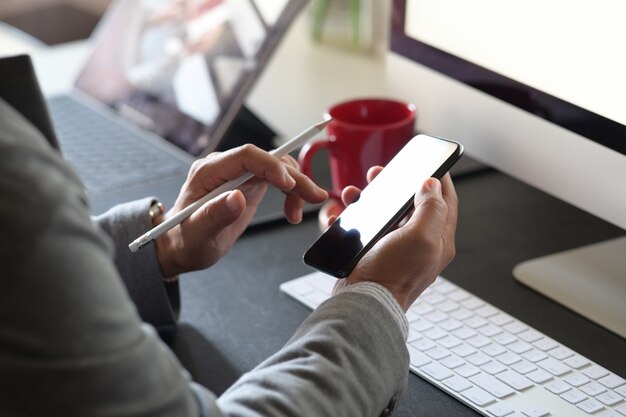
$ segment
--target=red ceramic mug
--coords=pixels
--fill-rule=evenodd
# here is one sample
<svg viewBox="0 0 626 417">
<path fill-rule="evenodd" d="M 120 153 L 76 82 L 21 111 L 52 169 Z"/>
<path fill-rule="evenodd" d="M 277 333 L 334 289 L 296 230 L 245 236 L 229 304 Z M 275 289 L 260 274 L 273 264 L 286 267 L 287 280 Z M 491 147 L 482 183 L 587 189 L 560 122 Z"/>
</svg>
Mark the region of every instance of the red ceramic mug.
<svg viewBox="0 0 626 417">
<path fill-rule="evenodd" d="M 313 157 L 319 150 L 326 148 L 328 152 L 332 189 L 328 190 L 331 198 L 340 199 L 341 192 L 347 185 L 353 185 L 362 189 L 367 184 L 366 175 L 369 168 L 375 165 L 385 166 L 395 155 L 414 135 L 416 112 L 413 104 L 388 99 L 366 98 L 339 103 L 328 110 L 326 114 L 334 119 L 327 127 L 328 138 L 314 141 L 304 146 L 300 152 L 299 157 L 302 172 L 314 180 L 311 167 Z"/>
</svg>

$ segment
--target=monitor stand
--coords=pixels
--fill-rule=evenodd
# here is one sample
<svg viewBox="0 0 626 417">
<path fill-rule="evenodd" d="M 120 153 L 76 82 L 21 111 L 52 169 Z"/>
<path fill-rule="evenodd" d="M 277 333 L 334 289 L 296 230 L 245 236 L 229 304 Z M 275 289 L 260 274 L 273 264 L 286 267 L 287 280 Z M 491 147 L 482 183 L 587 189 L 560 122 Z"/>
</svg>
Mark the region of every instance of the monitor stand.
<svg viewBox="0 0 626 417">
<path fill-rule="evenodd" d="M 513 274 L 517 280 L 626 339 L 626 237 L 622 237 L 523 262 L 514 268 Z"/>
</svg>

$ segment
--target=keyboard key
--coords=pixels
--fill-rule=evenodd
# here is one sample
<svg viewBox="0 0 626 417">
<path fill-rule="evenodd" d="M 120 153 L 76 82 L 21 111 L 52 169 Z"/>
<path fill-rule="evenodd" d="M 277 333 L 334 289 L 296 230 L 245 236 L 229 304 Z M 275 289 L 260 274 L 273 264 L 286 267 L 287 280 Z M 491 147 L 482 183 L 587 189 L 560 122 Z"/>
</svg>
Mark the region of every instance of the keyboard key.
<svg viewBox="0 0 626 417">
<path fill-rule="evenodd" d="M 550 373 L 555 376 L 560 376 L 570 372 L 570 368 L 563 364 L 563 363 L 552 358 L 549 358 L 544 360 L 537 363 L 537 365 Z"/>
<path fill-rule="evenodd" d="M 515 411 L 514 410 L 505 404 L 501 403 L 497 403 L 492 405 L 485 409 L 490 413 L 490 414 L 496 417 L 505 417 L 513 413 Z"/>
<path fill-rule="evenodd" d="M 446 299 L 444 295 L 434 292 L 430 292 L 424 296 L 422 296 L 422 301 L 426 301 L 430 304 L 434 305 L 445 301 Z"/>
<path fill-rule="evenodd" d="M 437 346 L 431 349 L 424 351 L 424 353 L 433 359 L 438 361 L 439 360 L 444 358 L 450 355 L 450 352 L 446 349 Z"/>
<path fill-rule="evenodd" d="M 533 329 L 529 329 L 519 334 L 518 333 L 518 337 L 526 342 L 531 343 L 543 338 L 543 335 L 542 335 L 537 331 Z"/>
<path fill-rule="evenodd" d="M 558 343 L 553 340 L 546 338 L 537 341 L 533 343 L 534 346 L 539 349 L 545 352 L 553 349 L 557 347 Z"/>
<path fill-rule="evenodd" d="M 423 331 L 422 334 L 432 340 L 437 340 L 447 336 L 449 334 L 448 333 L 441 329 L 437 327 L 433 327 L 433 328 Z"/>
<path fill-rule="evenodd" d="M 433 324 L 431 323 L 427 320 L 423 318 L 420 318 L 416 320 L 411 322 L 410 322 L 409 326 L 414 329 L 420 332 L 427 330 L 433 327 Z"/>
<path fill-rule="evenodd" d="M 454 291 L 447 294 L 448 299 L 453 300 L 451 301 L 459 302 L 467 299 L 471 297 L 471 295 L 467 292 L 463 290 L 458 289 Z"/>
<path fill-rule="evenodd" d="M 555 394 L 559 395 L 566 392 L 573 389 L 572 388 L 572 387 L 561 380 L 555 380 L 545 385 L 545 388 L 551 392 Z"/>
<path fill-rule="evenodd" d="M 580 355 L 576 354 L 575 355 L 568 358 L 564 360 L 564 363 L 574 369 L 580 369 L 583 367 L 587 366 L 590 362 L 585 358 Z"/>
<path fill-rule="evenodd" d="M 447 357 L 440 361 L 440 363 L 450 369 L 454 369 L 463 365 L 466 363 L 463 359 L 455 355 L 451 355 Z"/>
<path fill-rule="evenodd" d="M 491 361 L 481 366 L 481 369 L 491 375 L 494 375 L 503 372 L 508 369 L 505 366 L 499 362 L 495 361 Z"/>
<path fill-rule="evenodd" d="M 470 388 L 473 386 L 468 380 L 456 375 L 443 381 L 443 384 L 449 387 L 453 390 L 457 392 L 461 392 Z"/>
<path fill-rule="evenodd" d="M 459 338 L 465 340 L 478 334 L 476 331 L 468 327 L 465 327 L 465 326 L 453 332 L 454 335 Z"/>
<path fill-rule="evenodd" d="M 514 390 L 507 385 L 490 375 L 485 373 L 480 373 L 476 375 L 469 378 L 469 381 L 480 387 L 492 395 L 498 398 L 503 398 L 510 395 L 514 393 Z"/>
<path fill-rule="evenodd" d="M 598 380 L 600 383 L 608 388 L 609 388 L 613 389 L 625 384 L 626 382 L 623 378 L 622 378 L 612 373 Z"/>
<path fill-rule="evenodd" d="M 590 382 L 589 378 L 588 378 L 582 374 L 578 373 L 572 373 L 572 374 L 565 376 L 563 379 L 565 382 L 574 387 L 579 387 Z"/>
<path fill-rule="evenodd" d="M 449 313 L 461 307 L 459 304 L 455 302 L 450 300 L 446 300 L 438 305 L 437 308 L 445 313 Z"/>
<path fill-rule="evenodd" d="M 486 318 L 496 315 L 499 311 L 494 307 L 489 305 L 485 305 L 476 309 L 475 308 L 475 313 L 481 317 Z"/>
<path fill-rule="evenodd" d="M 424 351 L 432 348 L 436 346 L 436 343 L 431 340 L 427 338 L 421 338 L 417 340 L 412 342 L 411 341 L 411 345 L 417 349 L 421 351 Z"/>
<path fill-rule="evenodd" d="M 615 408 L 616 411 L 625 416 L 626 416 L 626 403 Z"/>
<path fill-rule="evenodd" d="M 462 344 L 463 342 L 455 336 L 449 335 L 437 341 L 442 346 L 448 349 L 451 349 Z"/>
<path fill-rule="evenodd" d="M 452 349 L 452 352 L 460 356 L 461 357 L 466 357 L 476 352 L 476 349 L 466 344 L 462 344 Z"/>
<path fill-rule="evenodd" d="M 614 389 L 615 392 L 620 395 L 624 397 L 626 397 L 626 385 L 624 385 Z"/>
<path fill-rule="evenodd" d="M 537 367 L 532 363 L 528 361 L 524 360 L 521 361 L 516 363 L 511 366 L 511 368 L 517 372 L 524 375 L 529 373 L 537 369 Z"/>
<path fill-rule="evenodd" d="M 489 320 L 494 324 L 498 326 L 502 326 L 511 322 L 515 319 L 507 314 L 500 312 L 499 313 L 490 317 Z"/>
<path fill-rule="evenodd" d="M 524 331 L 528 329 L 528 327 L 522 323 L 518 321 L 512 321 L 514 322 L 508 324 L 503 327 L 504 329 L 505 330 L 515 335 Z"/>
<path fill-rule="evenodd" d="M 493 339 L 496 342 L 504 346 L 505 346 L 518 340 L 517 337 L 507 332 L 503 332 L 499 334 L 494 336 Z"/>
<path fill-rule="evenodd" d="M 528 378 L 536 383 L 542 384 L 552 379 L 552 375 L 545 371 L 540 369 L 538 369 L 526 375 Z"/>
<path fill-rule="evenodd" d="M 434 307 L 426 303 L 419 301 L 418 302 L 414 304 L 411 308 L 414 312 L 422 316 L 431 312 L 435 311 Z"/>
<path fill-rule="evenodd" d="M 455 374 L 447 368 L 440 364 L 435 362 L 422 366 L 420 370 L 435 379 L 441 381 L 450 377 Z"/>
<path fill-rule="evenodd" d="M 483 353 L 484 353 L 492 357 L 494 357 L 506 352 L 505 348 L 497 344 L 492 343 L 486 346 L 485 346 L 481 349 Z"/>
<path fill-rule="evenodd" d="M 498 374 L 497 373 L 496 378 L 500 380 L 515 389 L 519 391 L 526 389 L 534 385 L 532 381 L 516 372 L 511 370 L 506 371 Z"/>
<path fill-rule="evenodd" d="M 521 355 L 528 361 L 535 363 L 538 362 L 547 358 L 548 356 L 547 354 L 537 349 L 533 349 Z"/>
<path fill-rule="evenodd" d="M 467 361 L 476 366 L 480 366 L 485 364 L 492 360 L 491 359 L 490 357 L 480 352 L 478 352 L 465 358 Z"/>
<path fill-rule="evenodd" d="M 473 387 L 469 389 L 462 392 L 461 395 L 477 405 L 483 407 L 497 400 L 495 398 L 487 392 L 482 389 L 478 387 Z"/>
<path fill-rule="evenodd" d="M 608 391 L 598 395 L 595 395 L 595 398 L 599 401 L 608 406 L 613 406 L 625 399 L 621 396 L 612 391 Z"/>
<path fill-rule="evenodd" d="M 479 373 L 480 373 L 480 369 L 470 364 L 466 364 L 454 370 L 462 377 L 468 378 Z"/>
<path fill-rule="evenodd" d="M 609 374 L 609 371 L 599 366 L 595 365 L 591 366 L 592 367 L 587 368 L 582 371 L 585 375 L 592 379 L 593 379 L 597 380 L 606 376 Z"/>
<path fill-rule="evenodd" d="M 486 337 L 482 335 L 477 335 L 473 337 L 466 340 L 467 343 L 472 346 L 476 348 L 481 348 L 486 346 L 490 344 L 491 340 Z"/>
<path fill-rule="evenodd" d="M 520 356 L 516 354 L 509 352 L 507 352 L 503 354 L 496 357 L 497 360 L 508 366 L 509 366 L 522 360 Z"/>
<path fill-rule="evenodd" d="M 501 328 L 496 326 L 492 324 L 488 324 L 485 326 L 483 326 L 478 329 L 478 332 L 488 337 L 492 337 L 502 332 Z"/>
<path fill-rule="evenodd" d="M 555 359 L 562 360 L 574 355 L 574 352 L 571 350 L 562 346 L 560 346 L 556 348 L 549 351 L 548 352 L 551 356 L 555 358 Z"/>
<path fill-rule="evenodd" d="M 488 324 L 488 321 L 480 317 L 476 316 L 472 316 L 464 321 L 465 324 L 469 327 L 473 329 L 476 329 L 480 327 L 484 326 Z"/>
<path fill-rule="evenodd" d="M 550 414 L 549 410 L 542 406 L 532 406 L 525 408 L 522 412 L 525 416 L 530 417 L 542 417 L 547 416 Z"/>
<path fill-rule="evenodd" d="M 440 323 L 439 324 L 440 327 L 445 330 L 449 332 L 451 332 L 458 329 L 462 327 L 463 325 L 460 321 L 453 318 L 450 318 Z"/>
<path fill-rule="evenodd" d="M 469 310 L 464 308 L 460 308 L 460 309 L 454 311 L 450 313 L 450 316 L 456 319 L 461 321 L 473 316 L 473 313 Z"/>
<path fill-rule="evenodd" d="M 583 401 L 577 404 L 577 407 L 590 414 L 597 412 L 603 409 L 604 407 L 601 403 L 591 398 L 588 399 Z"/>
<path fill-rule="evenodd" d="M 462 306 L 470 310 L 473 310 L 480 307 L 484 305 L 485 303 L 476 298 L 472 297 L 462 302 L 461 303 Z"/>
<path fill-rule="evenodd" d="M 578 388 L 585 393 L 590 396 L 594 396 L 594 397 L 606 391 L 606 388 L 595 381 L 592 381 Z"/>
<path fill-rule="evenodd" d="M 429 363 L 433 361 L 427 356 L 413 347 L 408 345 L 408 349 L 410 357 L 410 364 L 415 367 L 420 367 Z"/>
<path fill-rule="evenodd" d="M 519 340 L 507 346 L 508 349 L 517 354 L 522 354 L 531 350 L 533 348 L 532 347 L 529 343 Z"/>
<path fill-rule="evenodd" d="M 448 318 L 448 315 L 442 312 L 438 311 L 434 311 L 432 312 L 424 315 L 424 319 L 425 318 L 431 322 L 436 324 L 445 320 Z"/>
<path fill-rule="evenodd" d="M 588 396 L 579 390 L 575 388 L 572 389 L 567 391 L 560 395 L 561 397 L 562 398 L 569 402 L 573 404 L 576 404 L 588 398 Z"/>
</svg>

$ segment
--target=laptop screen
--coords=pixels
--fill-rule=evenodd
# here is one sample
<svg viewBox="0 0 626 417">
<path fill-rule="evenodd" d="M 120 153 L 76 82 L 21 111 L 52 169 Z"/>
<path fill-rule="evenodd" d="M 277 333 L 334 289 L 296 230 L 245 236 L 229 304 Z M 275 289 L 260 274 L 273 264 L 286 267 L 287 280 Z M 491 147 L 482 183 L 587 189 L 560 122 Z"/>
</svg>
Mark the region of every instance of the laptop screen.
<svg viewBox="0 0 626 417">
<path fill-rule="evenodd" d="M 93 50 L 76 82 L 77 88 L 113 108 L 122 116 L 162 137 L 193 156 L 200 156 L 212 151 L 218 146 L 264 64 L 291 22 L 307 0 L 144 0 L 130 1 L 118 0 L 112 4 L 95 33 Z"/>
</svg>

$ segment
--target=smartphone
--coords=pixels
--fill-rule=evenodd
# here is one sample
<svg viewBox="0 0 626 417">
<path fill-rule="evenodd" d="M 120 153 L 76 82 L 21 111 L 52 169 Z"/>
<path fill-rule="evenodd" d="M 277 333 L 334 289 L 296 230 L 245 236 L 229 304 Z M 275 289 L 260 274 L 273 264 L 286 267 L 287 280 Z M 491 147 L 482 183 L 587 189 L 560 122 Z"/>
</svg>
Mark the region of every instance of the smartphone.
<svg viewBox="0 0 626 417">
<path fill-rule="evenodd" d="M 375 179 L 362 190 L 358 201 L 349 205 L 304 254 L 305 263 L 323 272 L 339 278 L 347 277 L 359 261 L 376 242 L 395 227 L 413 208 L 414 195 L 425 180 L 431 177 L 441 178 L 463 154 L 463 146 L 457 142 L 427 135 L 421 134 L 411 139 L 384 168 Z"/>
</svg>

